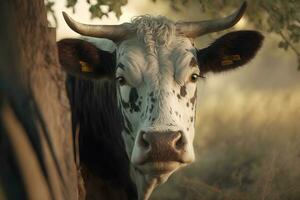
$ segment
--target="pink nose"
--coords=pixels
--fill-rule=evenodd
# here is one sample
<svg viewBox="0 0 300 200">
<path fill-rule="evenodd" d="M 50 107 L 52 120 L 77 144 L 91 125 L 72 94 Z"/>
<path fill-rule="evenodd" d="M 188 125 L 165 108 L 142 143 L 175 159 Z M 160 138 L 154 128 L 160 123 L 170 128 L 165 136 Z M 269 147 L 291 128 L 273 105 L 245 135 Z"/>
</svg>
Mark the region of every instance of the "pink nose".
<svg viewBox="0 0 300 200">
<path fill-rule="evenodd" d="M 143 164 L 147 162 L 173 161 L 183 162 L 181 157 L 185 150 L 186 143 L 184 139 L 183 135 L 181 131 L 156 132 L 144 132 L 142 131 L 137 139 L 138 139 L 137 143 L 139 150 L 139 154 L 138 164 Z"/>
</svg>

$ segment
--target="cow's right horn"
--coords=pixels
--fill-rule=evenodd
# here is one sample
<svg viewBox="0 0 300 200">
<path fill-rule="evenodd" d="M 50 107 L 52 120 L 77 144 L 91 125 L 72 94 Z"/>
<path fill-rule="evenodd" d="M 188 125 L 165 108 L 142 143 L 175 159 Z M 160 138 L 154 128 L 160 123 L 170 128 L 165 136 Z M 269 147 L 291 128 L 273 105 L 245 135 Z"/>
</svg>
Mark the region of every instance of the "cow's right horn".
<svg viewBox="0 0 300 200">
<path fill-rule="evenodd" d="M 64 18 L 69 27 L 76 32 L 82 35 L 100 38 L 105 38 L 110 39 L 114 41 L 120 40 L 126 36 L 128 32 L 128 27 L 126 23 L 118 25 L 92 25 L 84 24 L 77 22 L 70 17 L 69 15 L 64 12 L 62 12 Z"/>
<path fill-rule="evenodd" d="M 178 22 L 176 25 L 177 32 L 191 38 L 194 38 L 210 33 L 224 30 L 233 26 L 241 19 L 247 7 L 247 3 L 245 1 L 238 10 L 231 15 L 228 16 L 224 18 L 212 20 L 203 21 L 187 22 Z"/>
</svg>

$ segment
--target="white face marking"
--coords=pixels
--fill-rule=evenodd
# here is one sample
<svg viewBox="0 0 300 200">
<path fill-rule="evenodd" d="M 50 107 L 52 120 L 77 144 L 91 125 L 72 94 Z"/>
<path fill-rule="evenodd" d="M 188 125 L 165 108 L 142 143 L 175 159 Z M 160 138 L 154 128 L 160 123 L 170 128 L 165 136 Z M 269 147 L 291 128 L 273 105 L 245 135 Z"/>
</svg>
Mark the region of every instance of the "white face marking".
<svg viewBox="0 0 300 200">
<path fill-rule="evenodd" d="M 123 77 L 126 83 L 119 84 L 117 87 L 120 108 L 124 118 L 124 127 L 123 136 L 125 140 L 128 155 L 132 162 L 135 162 L 136 158 L 139 154 L 139 150 L 136 138 L 141 131 L 147 132 L 152 131 L 162 132 L 167 131 L 181 131 L 187 144 L 185 158 L 188 162 L 192 162 L 194 158 L 193 146 L 196 99 L 196 83 L 191 80 L 191 75 L 200 73 L 197 65 L 191 66 L 191 63 L 195 63 L 195 50 L 189 39 L 181 37 L 177 37 L 168 47 L 162 46 L 156 49 L 158 56 L 149 55 L 145 50 L 146 48 L 144 44 L 136 39 L 127 40 L 121 43 L 117 49 L 117 63 L 116 78 Z"/>
<path fill-rule="evenodd" d="M 123 116 L 123 121 L 124 127 L 122 131 L 122 135 L 125 143 L 127 153 L 132 165 L 131 173 L 138 186 L 138 193 L 139 199 L 147 199 L 154 188 L 167 180 L 170 175 L 178 169 L 194 161 L 195 158 L 193 146 L 196 99 L 196 80 L 200 73 L 198 65 L 197 67 L 196 51 L 190 39 L 183 36 L 177 36 L 174 23 L 164 18 L 153 18 L 145 16 L 132 21 L 137 31 L 130 37 L 118 44 L 116 49 L 117 61 L 116 69 L 117 91 L 119 108 Z"/>
</svg>

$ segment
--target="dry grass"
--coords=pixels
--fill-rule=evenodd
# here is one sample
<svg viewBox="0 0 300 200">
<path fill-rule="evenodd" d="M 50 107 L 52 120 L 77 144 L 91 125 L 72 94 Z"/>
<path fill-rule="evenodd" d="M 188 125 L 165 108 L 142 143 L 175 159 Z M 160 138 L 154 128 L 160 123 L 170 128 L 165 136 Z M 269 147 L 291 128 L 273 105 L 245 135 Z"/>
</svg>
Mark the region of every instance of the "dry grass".
<svg viewBox="0 0 300 200">
<path fill-rule="evenodd" d="M 300 200 L 300 194 L 300 94 L 295 89 L 295 92 L 286 92 L 282 91 L 262 94 L 253 92 L 246 94 L 241 91 L 237 97 L 231 95 L 233 94 L 221 95 L 222 102 L 211 99 L 204 100 L 202 107 L 198 111 L 198 119 L 197 121 L 198 133 L 195 140 L 195 148 L 197 155 L 197 162 L 191 166 L 179 172 L 170 178 L 169 182 L 156 191 L 152 199 L 158 199 L 171 200 L 175 199 L 198 200 Z"/>
</svg>

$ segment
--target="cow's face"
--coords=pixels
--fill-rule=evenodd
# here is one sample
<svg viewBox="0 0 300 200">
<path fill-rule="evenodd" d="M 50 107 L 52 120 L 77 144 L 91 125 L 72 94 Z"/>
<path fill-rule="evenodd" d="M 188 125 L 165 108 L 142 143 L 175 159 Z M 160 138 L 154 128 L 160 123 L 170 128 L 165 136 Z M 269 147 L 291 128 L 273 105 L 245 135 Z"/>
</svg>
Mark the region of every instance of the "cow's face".
<svg viewBox="0 0 300 200">
<path fill-rule="evenodd" d="M 200 76 L 200 70 L 197 64 L 197 57 L 196 50 L 188 38 L 173 35 L 175 37 L 170 39 L 170 43 L 165 42 L 159 45 L 157 41 L 153 41 L 152 48 L 143 42 L 135 38 L 130 39 L 123 42 L 117 47 L 117 60 L 115 76 L 118 83 L 117 86 L 119 107 L 123 116 L 124 129 L 122 133 L 125 142 L 128 155 L 135 168 L 144 174 L 165 180 L 168 176 L 178 168 L 194 161 L 194 153 L 193 146 L 196 97 L 197 80 Z"/>
<path fill-rule="evenodd" d="M 163 17 L 154 17 L 144 16 L 137 18 L 130 24 L 125 24 L 118 26 L 91 26 L 78 23 L 74 21 L 65 14 L 65 18 L 70 27 L 74 30 L 85 35 L 99 37 L 105 37 L 118 41 L 115 53 L 109 53 L 101 50 L 92 44 L 83 40 L 69 39 L 63 40 L 58 43 L 60 62 L 69 73 L 86 78 L 108 78 L 117 82 L 116 86 L 119 110 L 123 117 L 123 127 L 122 134 L 128 156 L 132 164 L 132 175 L 136 182 L 140 199 L 147 199 L 155 187 L 166 180 L 176 170 L 194 161 L 195 157 L 193 147 L 196 99 L 197 89 L 197 80 L 209 72 L 216 73 L 236 68 L 243 65 L 253 58 L 262 43 L 263 36 L 255 31 L 239 31 L 226 34 L 218 39 L 208 47 L 200 50 L 193 46 L 193 39 L 208 32 L 223 30 L 233 25 L 240 19 L 246 8 L 246 3 L 239 10 L 229 17 L 212 22 L 190 22 L 174 23 Z"/>
</svg>

